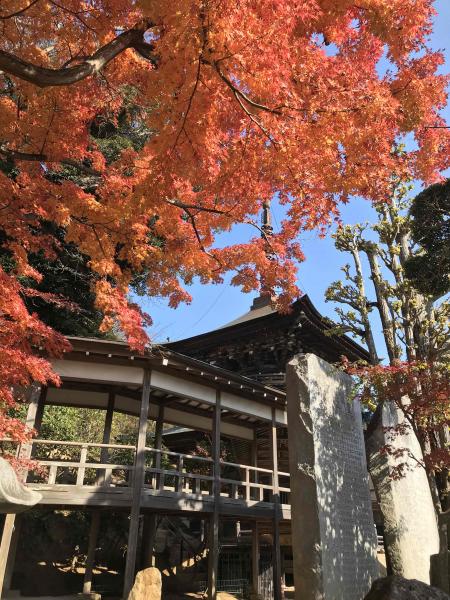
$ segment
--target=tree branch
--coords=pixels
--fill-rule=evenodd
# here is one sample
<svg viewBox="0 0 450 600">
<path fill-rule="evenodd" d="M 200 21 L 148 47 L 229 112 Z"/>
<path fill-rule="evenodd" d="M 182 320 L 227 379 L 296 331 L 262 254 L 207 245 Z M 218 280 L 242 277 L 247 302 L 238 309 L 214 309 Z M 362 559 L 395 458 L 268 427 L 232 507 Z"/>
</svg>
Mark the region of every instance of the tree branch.
<svg viewBox="0 0 450 600">
<path fill-rule="evenodd" d="M 27 11 L 29 9 L 38 2 L 40 1 L 38 0 L 32 0 L 28 5 L 21 9 L 9 14 L 4 16 L 0 16 L 0 20 L 7 20 L 20 15 Z"/>
<path fill-rule="evenodd" d="M 71 166 L 89 175 L 100 177 L 102 173 L 75 160 L 70 158 L 66 158 L 55 160 L 53 160 L 43 153 L 26 153 L 18 151 L 14 151 L 4 147 L 5 146 L 0 146 L 0 154 L 14 161 L 27 161 L 44 163 L 45 162 L 56 162 L 64 165 Z"/>
<path fill-rule="evenodd" d="M 52 69 L 38 66 L 23 60 L 5 51 L 0 50 L 0 69 L 9 74 L 29 82 L 41 88 L 56 86 L 62 86 L 71 85 L 101 71 L 108 63 L 121 53 L 128 48 L 134 48 L 147 59 L 151 55 L 142 52 L 143 45 L 149 51 L 154 49 L 153 44 L 146 44 L 143 38 L 144 33 L 154 25 L 151 21 L 145 21 L 136 25 L 136 27 L 122 33 L 110 42 L 100 48 L 92 55 L 79 64 L 68 68 Z"/>
<path fill-rule="evenodd" d="M 251 106 L 255 108 L 260 110 L 278 115 L 280 115 L 283 113 L 277 108 L 271 108 L 267 106 L 254 101 L 233 84 L 231 80 L 226 76 L 218 66 L 217 61 L 213 65 L 215 69 L 220 77 L 233 92 L 236 95 L 243 99 L 247 103 Z M 206 61 L 204 61 L 208 64 L 212 64 Z"/>
<path fill-rule="evenodd" d="M 184 208 L 184 212 L 185 212 L 190 222 L 193 229 L 198 242 L 199 246 L 203 253 L 204 253 L 210 258 L 218 263 L 219 267 L 217 270 L 223 269 L 223 265 L 219 258 L 209 252 L 205 247 L 202 240 L 199 232 L 196 225 L 195 219 L 191 212 L 188 209 Z"/>
<path fill-rule="evenodd" d="M 223 215 L 227 215 L 229 211 L 225 211 L 218 209 L 203 206 L 199 205 L 188 204 L 181 202 L 177 200 L 170 200 L 162 199 L 166 203 L 175 206 L 184 210 L 196 210 L 216 214 Z"/>
</svg>

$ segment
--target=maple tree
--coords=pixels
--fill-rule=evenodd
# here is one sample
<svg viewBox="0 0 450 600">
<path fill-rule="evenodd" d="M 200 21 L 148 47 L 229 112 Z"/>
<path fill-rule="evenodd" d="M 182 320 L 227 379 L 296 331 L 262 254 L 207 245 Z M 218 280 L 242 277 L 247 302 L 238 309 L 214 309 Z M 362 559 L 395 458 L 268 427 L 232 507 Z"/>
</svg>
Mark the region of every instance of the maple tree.
<svg viewBox="0 0 450 600">
<path fill-rule="evenodd" d="M 390 173 L 399 169 L 425 181 L 434 181 L 449 164 L 449 132 L 438 113 L 446 101 L 446 76 L 436 73 L 444 58 L 426 46 L 433 15 L 432 0 L 362 0 L 356 5 L 348 0 L 172 0 L 4 0 L 0 8 L 0 155 L 13 169 L 0 172 L 0 228 L 14 267 L 8 272 L 1 270 L 0 326 L 1 400 L 4 409 L 11 400 L 11 385 L 56 379 L 46 361 L 34 353 L 37 348 L 50 355 L 65 350 L 67 343 L 27 311 L 22 298 L 31 293 L 22 279 L 42 277 L 28 260 L 30 253 L 42 252 L 51 259 L 58 241 L 39 227 L 45 221 L 65 230 L 65 240 L 89 258 L 97 309 L 103 313 L 103 331 L 117 322 L 132 346 L 141 350 L 146 342 L 145 315 L 127 299 L 131 278 L 141 272 L 141 286 L 149 294 L 167 297 L 171 307 L 191 299 L 183 286 L 197 276 L 203 282 L 220 282 L 226 272 L 233 271 L 232 283 L 248 291 L 263 283 L 268 290 L 279 289 L 278 305 L 285 309 L 296 294 L 295 265 L 303 256 L 296 238 L 301 228 L 324 228 L 338 213 L 338 206 L 354 193 L 381 202 L 387 201 Z M 130 127 L 146 131 L 140 148 L 126 144 L 107 157 L 91 132 L 103 122 L 118 123 L 126 95 L 132 93 L 137 112 Z M 266 239 L 255 220 L 259 210 L 276 192 L 289 209 L 279 231 Z M 230 231 L 235 223 L 252 224 L 256 234 L 249 242 L 222 247 L 215 243 L 217 233 Z M 394 140 L 413 131 L 418 148 L 403 161 L 390 152 Z M 57 175 L 69 167 L 95 181 L 90 187 Z M 389 61 L 390 71 L 380 75 L 378 67 L 383 56 Z M 63 301 L 47 294 L 45 300 Z"/>
</svg>

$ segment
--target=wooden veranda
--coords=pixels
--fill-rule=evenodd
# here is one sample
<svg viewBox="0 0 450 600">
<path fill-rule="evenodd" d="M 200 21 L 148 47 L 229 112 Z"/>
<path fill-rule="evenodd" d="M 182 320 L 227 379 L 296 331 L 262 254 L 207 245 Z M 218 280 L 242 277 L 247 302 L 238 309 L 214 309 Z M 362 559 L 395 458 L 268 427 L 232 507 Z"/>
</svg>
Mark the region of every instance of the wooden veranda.
<svg viewBox="0 0 450 600">
<path fill-rule="evenodd" d="M 54 360 L 53 365 L 63 384 L 58 388 L 35 388 L 31 394 L 27 423 L 39 430 L 45 406 L 54 405 L 101 409 L 106 411 L 102 443 L 74 442 L 37 438 L 17 451 L 23 456 L 31 456 L 41 467 L 40 471 L 27 473 L 26 485 L 42 493 L 41 505 L 57 507 L 91 507 L 93 514 L 83 592 L 89 593 L 91 588 L 99 510 L 120 509 L 130 511 L 130 517 L 123 597 L 127 598 L 135 577 L 140 514 L 154 515 L 160 512 L 175 514 L 197 513 L 209 520 L 208 561 L 208 592 L 210 600 L 216 598 L 219 538 L 219 519 L 223 517 L 252 520 L 256 523 L 269 522 L 273 532 L 273 595 L 275 600 L 282 598 L 282 570 L 280 548 L 280 524 L 290 521 L 290 491 L 288 466 L 279 463 L 280 450 L 277 435 L 287 427 L 284 393 L 249 379 L 171 351 L 154 348 L 143 355 L 134 355 L 124 343 L 71 337 L 72 351 L 62 360 Z M 211 456 L 202 456 L 165 450 L 161 444 L 165 424 L 177 425 L 210 433 L 212 442 Z M 138 437 L 135 445 L 110 443 L 112 419 L 115 411 L 139 417 Z M 252 448 L 248 464 L 220 460 L 220 437 L 244 441 Z M 9 552 L 15 515 L 7 515 L 0 551 L 0 585 L 12 568 L 13 552 Z M 258 451 L 257 433 L 265 429 L 270 452 L 263 459 Z M 256 533 L 252 543 L 253 584 L 255 588 L 258 569 L 258 537 Z M 156 421 L 153 447 L 146 444 L 148 420 Z M 152 537 L 151 524 L 147 534 Z"/>
</svg>

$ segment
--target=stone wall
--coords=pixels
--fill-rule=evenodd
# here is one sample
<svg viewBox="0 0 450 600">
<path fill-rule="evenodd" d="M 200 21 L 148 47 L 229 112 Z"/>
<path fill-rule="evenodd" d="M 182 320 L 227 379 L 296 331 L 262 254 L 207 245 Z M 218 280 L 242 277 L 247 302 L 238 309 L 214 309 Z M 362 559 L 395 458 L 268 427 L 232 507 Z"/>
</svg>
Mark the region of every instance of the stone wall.
<svg viewBox="0 0 450 600">
<path fill-rule="evenodd" d="M 295 357 L 287 365 L 287 407 L 291 481 L 292 533 L 294 561 L 294 580 L 297 600 L 361 600 L 378 574 L 376 555 L 376 533 L 373 521 L 364 446 L 363 432 L 359 404 L 349 402 L 351 382 L 349 377 L 314 355 L 308 354 Z"/>
</svg>

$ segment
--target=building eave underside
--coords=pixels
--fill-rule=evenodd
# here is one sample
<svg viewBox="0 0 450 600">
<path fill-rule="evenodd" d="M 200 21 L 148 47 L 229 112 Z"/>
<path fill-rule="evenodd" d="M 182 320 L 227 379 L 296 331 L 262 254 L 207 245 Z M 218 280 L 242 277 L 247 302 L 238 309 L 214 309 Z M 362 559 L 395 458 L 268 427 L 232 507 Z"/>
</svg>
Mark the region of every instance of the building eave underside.
<svg viewBox="0 0 450 600">
<path fill-rule="evenodd" d="M 64 360 L 80 363 L 90 363 L 145 368 L 175 376 L 185 381 L 204 385 L 242 398 L 242 407 L 247 400 L 284 412 L 286 400 L 283 392 L 247 378 L 181 354 L 162 348 L 147 349 L 143 355 L 132 352 L 125 343 L 106 340 L 68 337 L 73 349 L 65 355 Z M 118 400 L 116 406 L 116 411 L 138 416 L 142 390 L 142 384 L 135 385 L 95 381 L 84 378 L 63 377 L 63 385 L 61 389 L 49 388 L 49 404 L 60 405 L 70 405 L 67 401 L 67 393 L 82 393 L 73 405 L 81 408 L 105 408 L 108 393 L 114 393 Z M 171 422 L 175 425 L 196 427 L 198 417 L 199 430 L 209 431 L 211 427 L 201 427 L 202 417 L 211 422 L 214 414 L 214 406 L 189 396 L 188 392 L 172 393 L 159 389 L 153 389 L 151 405 L 165 407 L 167 413 L 189 416 L 190 423 L 174 417 Z M 255 415 L 241 410 L 223 410 L 222 423 L 253 430 L 267 423 L 268 419 L 262 419 Z M 83 400 L 82 392 L 101 393 L 104 397 L 101 403 Z M 247 435 L 237 436 L 247 440 Z"/>
</svg>

